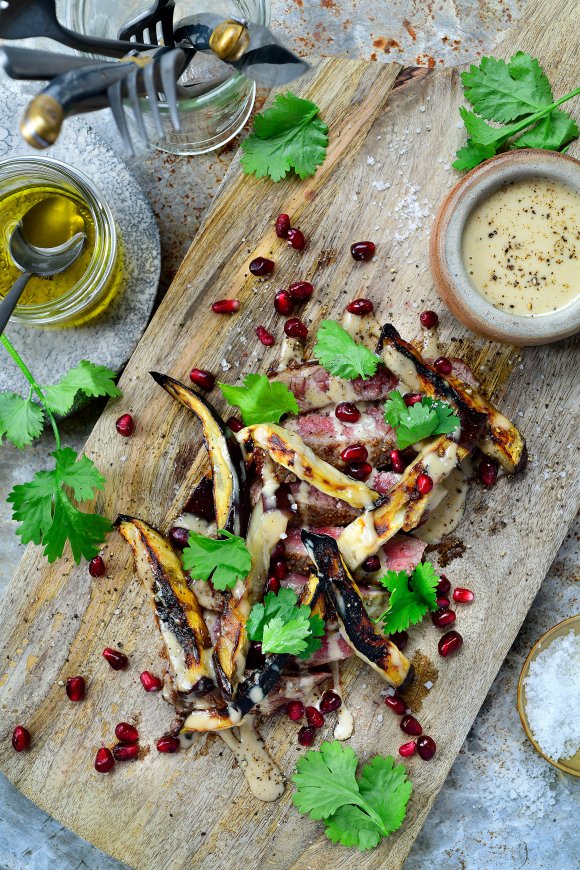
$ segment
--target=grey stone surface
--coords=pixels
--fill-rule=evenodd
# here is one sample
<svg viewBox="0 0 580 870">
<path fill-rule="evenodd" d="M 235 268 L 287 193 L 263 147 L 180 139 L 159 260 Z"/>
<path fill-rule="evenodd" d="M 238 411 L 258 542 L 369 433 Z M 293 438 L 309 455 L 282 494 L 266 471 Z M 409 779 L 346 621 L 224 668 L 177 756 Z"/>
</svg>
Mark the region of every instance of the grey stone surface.
<svg viewBox="0 0 580 870">
<path fill-rule="evenodd" d="M 580 521 L 576 523 L 554 563 L 522 629 L 495 682 L 408 859 L 404 870 L 520 870 L 550 870 L 579 867 L 580 842 L 578 832 L 580 782 L 558 772 L 537 756 L 525 737 L 516 712 L 516 687 L 519 670 L 532 643 L 551 625 L 578 611 L 578 592 L 574 580 L 579 560 Z M 273 23 L 301 53 L 334 54 L 426 64 L 457 63 L 473 59 L 492 46 L 502 32 L 521 11 L 525 0 L 442 0 L 437 4 L 408 0 L 395 0 L 381 5 L 362 0 L 273 0 Z M 163 266 L 161 288 L 168 287 L 229 164 L 236 142 L 219 153 L 194 159 L 178 158 L 156 152 L 141 157 L 130 165 L 147 194 L 160 225 Z M 22 796 L 0 774 L 0 870 L 120 870 L 122 866 L 62 827 Z M 15 569 L 21 554 L 5 499 L 13 484 L 24 481 L 43 466 L 54 445 L 47 434 L 23 455 L 10 446 L 0 449 L 0 539 L 2 546 L 0 593 Z M 100 407 L 93 405 L 62 424 L 63 442 L 80 449 L 98 416 Z M 121 145 L 107 111 L 92 118 L 93 126 L 118 153 Z M 230 866 L 225 857 L 215 862 L 217 868 Z M 0 356 L 2 371 L 9 364 Z"/>
</svg>

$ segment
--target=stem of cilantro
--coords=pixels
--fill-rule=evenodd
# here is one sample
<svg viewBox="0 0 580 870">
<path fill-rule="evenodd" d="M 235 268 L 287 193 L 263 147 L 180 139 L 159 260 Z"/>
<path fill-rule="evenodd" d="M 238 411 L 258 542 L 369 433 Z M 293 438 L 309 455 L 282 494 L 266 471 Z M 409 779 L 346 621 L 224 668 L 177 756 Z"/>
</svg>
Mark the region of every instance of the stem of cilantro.
<svg viewBox="0 0 580 870">
<path fill-rule="evenodd" d="M 502 128 L 497 129 L 497 136 L 483 144 L 494 144 L 494 142 L 510 138 L 517 133 L 522 131 L 551 113 L 555 109 L 565 102 L 580 94 L 580 86 L 551 104 L 531 115 L 529 115 L 519 122 L 509 126 L 509 132 L 506 136 L 505 129 L 502 135 Z"/>
<path fill-rule="evenodd" d="M 6 350 L 22 373 L 30 385 L 32 391 L 34 391 L 39 398 L 45 412 L 50 422 L 53 431 L 57 449 L 61 447 L 60 435 L 54 416 L 45 403 L 45 399 L 40 386 L 14 347 L 6 336 L 2 334 L 0 341 L 4 346 Z"/>
</svg>

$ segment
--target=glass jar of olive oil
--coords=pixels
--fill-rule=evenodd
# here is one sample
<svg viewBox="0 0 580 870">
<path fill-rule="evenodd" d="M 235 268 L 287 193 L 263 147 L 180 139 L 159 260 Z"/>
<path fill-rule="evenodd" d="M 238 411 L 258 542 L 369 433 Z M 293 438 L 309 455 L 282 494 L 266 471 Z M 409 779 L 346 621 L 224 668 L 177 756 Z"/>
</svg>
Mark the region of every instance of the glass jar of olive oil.
<svg viewBox="0 0 580 870">
<path fill-rule="evenodd" d="M 34 243 L 49 248 L 54 244 L 54 222 L 62 221 L 63 214 L 48 207 L 52 203 L 62 203 L 63 196 L 75 206 L 64 210 L 83 227 L 86 236 L 85 246 L 78 259 L 63 273 L 46 278 L 32 276 L 12 317 L 15 322 L 32 326 L 72 326 L 91 319 L 103 311 L 119 288 L 121 280 L 116 227 L 110 208 L 90 179 L 78 170 L 52 158 L 19 157 L 0 161 L 0 298 L 6 294 L 20 273 L 9 253 L 10 236 L 25 212 L 43 200 L 51 199 L 42 215 L 43 225 L 36 226 Z"/>
</svg>

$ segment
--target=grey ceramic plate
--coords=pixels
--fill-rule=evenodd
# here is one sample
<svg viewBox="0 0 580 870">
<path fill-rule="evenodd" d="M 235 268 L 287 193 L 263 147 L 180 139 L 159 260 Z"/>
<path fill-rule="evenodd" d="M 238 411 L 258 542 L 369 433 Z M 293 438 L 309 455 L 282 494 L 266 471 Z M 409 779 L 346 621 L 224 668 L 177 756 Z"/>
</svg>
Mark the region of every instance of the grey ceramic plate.
<svg viewBox="0 0 580 870">
<path fill-rule="evenodd" d="M 133 351 L 149 320 L 156 297 L 161 265 L 159 232 L 151 207 L 138 183 L 122 160 L 91 128 L 85 120 L 71 118 L 66 121 L 58 142 L 43 153 L 76 167 L 90 178 L 100 190 L 112 209 L 122 243 L 124 263 L 123 289 L 103 315 L 87 326 L 53 329 L 37 329 L 10 323 L 5 332 L 40 382 L 47 384 L 57 382 L 64 372 L 82 359 L 88 359 L 117 371 L 122 368 Z M 3 75 L 2 80 L 3 95 L 0 104 L 0 159 L 38 153 L 29 148 L 20 137 L 18 130 L 19 118 L 31 95 L 21 93 L 14 83 Z M 26 391 L 25 382 L 4 350 L 0 347 L 0 390 Z"/>
</svg>

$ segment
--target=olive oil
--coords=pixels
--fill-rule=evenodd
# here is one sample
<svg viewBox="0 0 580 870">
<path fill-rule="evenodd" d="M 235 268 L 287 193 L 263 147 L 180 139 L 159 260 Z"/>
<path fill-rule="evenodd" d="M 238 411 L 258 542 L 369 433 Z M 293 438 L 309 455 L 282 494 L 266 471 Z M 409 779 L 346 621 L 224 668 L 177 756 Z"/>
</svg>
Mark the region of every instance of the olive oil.
<svg viewBox="0 0 580 870">
<path fill-rule="evenodd" d="M 14 263 L 9 252 L 9 239 L 16 225 L 22 220 L 27 240 L 40 247 L 52 247 L 62 244 L 78 231 L 86 233 L 86 241 L 83 251 L 74 263 L 63 273 L 46 278 L 31 277 L 18 306 L 31 306 L 53 301 L 65 295 L 82 279 L 93 257 L 95 244 L 95 227 L 91 211 L 80 197 L 56 187 L 44 186 L 34 186 L 18 190 L 0 199 L 0 296 L 4 296 L 21 273 Z M 44 203 L 45 207 L 34 221 L 26 221 L 25 213 L 38 203 Z"/>
</svg>

